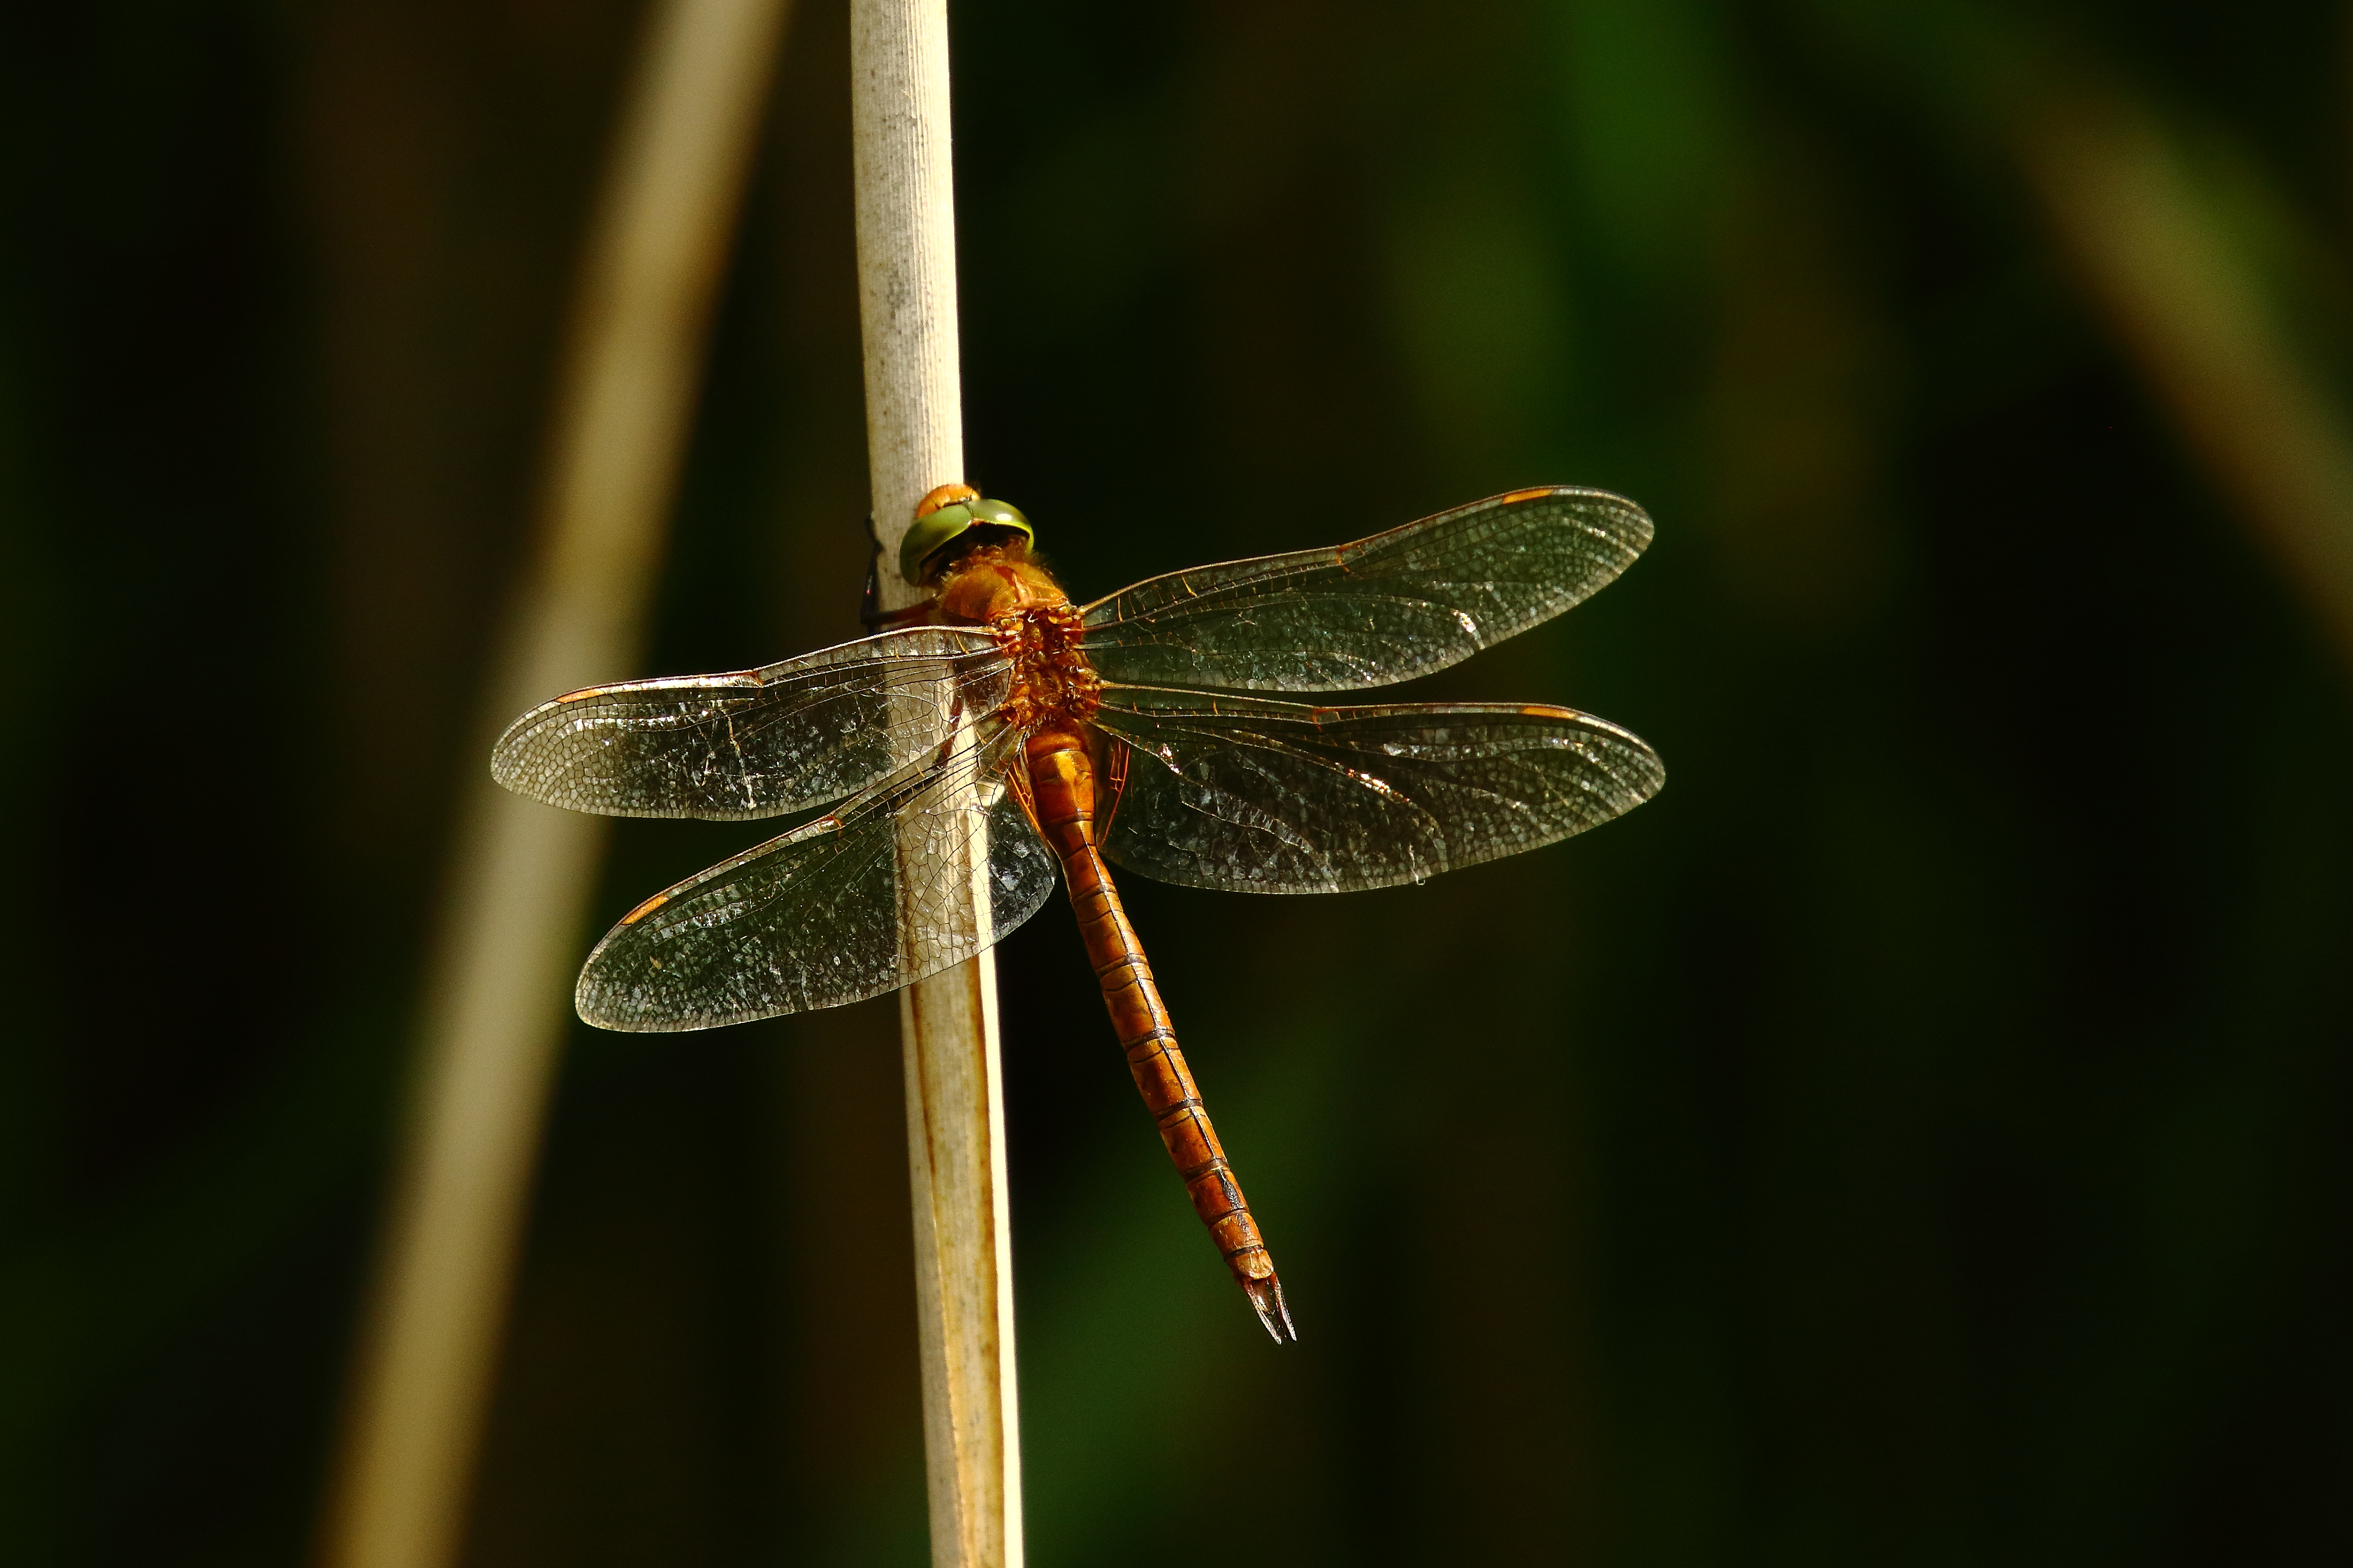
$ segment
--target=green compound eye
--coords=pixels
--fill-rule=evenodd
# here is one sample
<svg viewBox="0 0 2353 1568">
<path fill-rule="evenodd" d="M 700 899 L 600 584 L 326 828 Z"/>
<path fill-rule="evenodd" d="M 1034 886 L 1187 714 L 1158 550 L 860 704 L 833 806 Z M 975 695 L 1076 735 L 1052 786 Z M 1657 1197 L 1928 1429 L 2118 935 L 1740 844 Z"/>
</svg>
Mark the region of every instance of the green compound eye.
<svg viewBox="0 0 2353 1568">
<path fill-rule="evenodd" d="M 921 585 L 926 581 L 933 559 L 975 528 L 992 527 L 1011 530 L 1034 543 L 1034 530 L 1022 513 L 1009 504 L 982 498 L 945 505 L 918 518 L 902 539 L 900 564 L 902 578 L 911 584 Z"/>
</svg>

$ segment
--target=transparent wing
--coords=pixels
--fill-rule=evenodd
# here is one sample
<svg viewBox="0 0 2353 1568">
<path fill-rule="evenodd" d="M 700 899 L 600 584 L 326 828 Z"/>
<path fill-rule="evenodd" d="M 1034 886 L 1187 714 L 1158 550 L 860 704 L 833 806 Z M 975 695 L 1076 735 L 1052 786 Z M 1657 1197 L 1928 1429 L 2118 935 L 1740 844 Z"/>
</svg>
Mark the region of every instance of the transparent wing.
<svg viewBox="0 0 2353 1568">
<path fill-rule="evenodd" d="M 1336 892 L 1397 885 L 1545 845 L 1608 821 L 1650 798 L 1663 783 L 1663 766 L 1646 742 L 1607 721 L 1566 709 L 1490 704 L 1318 708 L 1260 700 L 1120 688 L 1108 690 L 1093 722 L 1132 749 L 1104 847 L 1112 861 L 1163 880 L 1194 887 L 1269 893 Z"/>
<path fill-rule="evenodd" d="M 943 744 L 959 716 L 989 712 L 1005 701 L 1011 668 L 987 633 L 964 628 L 918 627 L 845 644 L 754 670 L 630 682 L 583 689 L 542 705 L 512 725 L 493 749 L 492 776 L 507 788 L 554 805 L 603 815 L 738 819 L 777 816 L 849 795 Z"/>
<path fill-rule="evenodd" d="M 1233 562 L 1153 578 L 1086 607 L 1084 648 L 1106 680 L 1144 685 L 1198 685 L 1236 689 L 1327 691 L 1389 684 L 1440 669 L 1568 608 L 1612 581 L 1651 542 L 1651 523 L 1641 508 L 1617 496 L 1588 489 L 1545 487 L 1491 498 L 1337 548 Z"/>
<path fill-rule="evenodd" d="M 968 959 L 1029 918 L 1056 884 L 1055 864 L 1003 780 L 1018 755 L 1019 731 L 992 723 L 964 732 L 945 762 L 912 763 L 840 809 L 711 868 L 641 905 L 604 937 L 586 960 L 575 994 L 579 1016 L 593 1026 L 635 1032 L 692 1030 L 854 1002 L 892 991 Z M 986 921 L 978 931 L 958 913 L 971 900 L 976 867 L 986 865 Z"/>
</svg>

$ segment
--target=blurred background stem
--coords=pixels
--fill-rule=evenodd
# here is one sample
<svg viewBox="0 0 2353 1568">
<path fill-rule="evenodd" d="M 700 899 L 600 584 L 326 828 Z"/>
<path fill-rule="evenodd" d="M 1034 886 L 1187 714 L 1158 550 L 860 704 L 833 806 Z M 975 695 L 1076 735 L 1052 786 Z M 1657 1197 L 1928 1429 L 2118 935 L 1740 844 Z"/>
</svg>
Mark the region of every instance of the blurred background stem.
<svg viewBox="0 0 2353 1568">
<path fill-rule="evenodd" d="M 421 1029 L 413 1106 L 396 1172 L 374 1296 L 355 1359 L 348 1420 L 325 1528 L 324 1560 L 339 1568 L 442 1568 L 457 1552 L 558 1046 L 570 1024 L 570 980 L 608 825 L 547 808 L 494 788 L 484 763 L 491 739 L 517 714 L 563 690 L 637 673 L 666 523 L 700 384 L 706 324 L 728 252 L 765 90 L 786 16 L 786 0 L 658 0 L 650 11 L 581 274 L 543 479 L 538 551 L 516 592 L 466 761 L 463 819 L 453 846 Z"/>
<path fill-rule="evenodd" d="M 2301 354 L 2250 261 L 2233 247 L 2228 217 L 2199 188 L 2174 138 L 2149 110 L 2114 91 L 2087 87 L 2028 117 L 2019 137 L 2024 165 L 2085 290 L 2178 423 L 2187 442 L 2353 667 L 2353 447 L 2340 405 Z"/>
</svg>

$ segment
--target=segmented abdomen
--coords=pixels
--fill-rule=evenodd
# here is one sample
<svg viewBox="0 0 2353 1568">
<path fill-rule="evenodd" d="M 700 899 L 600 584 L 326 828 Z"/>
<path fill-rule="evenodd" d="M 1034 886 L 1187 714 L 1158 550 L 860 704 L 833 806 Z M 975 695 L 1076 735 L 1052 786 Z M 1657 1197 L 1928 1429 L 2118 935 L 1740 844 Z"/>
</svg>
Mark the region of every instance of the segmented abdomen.
<svg viewBox="0 0 2353 1568">
<path fill-rule="evenodd" d="M 1113 1022 L 1134 1079 L 1198 1212 L 1271 1333 L 1279 1340 L 1293 1337 L 1271 1259 L 1198 1095 L 1150 969 L 1096 843 L 1094 768 L 1084 738 L 1073 731 L 1048 730 L 1029 738 L 1026 761 L 1032 808 L 1041 834 L 1062 862 L 1068 891 Z"/>
</svg>

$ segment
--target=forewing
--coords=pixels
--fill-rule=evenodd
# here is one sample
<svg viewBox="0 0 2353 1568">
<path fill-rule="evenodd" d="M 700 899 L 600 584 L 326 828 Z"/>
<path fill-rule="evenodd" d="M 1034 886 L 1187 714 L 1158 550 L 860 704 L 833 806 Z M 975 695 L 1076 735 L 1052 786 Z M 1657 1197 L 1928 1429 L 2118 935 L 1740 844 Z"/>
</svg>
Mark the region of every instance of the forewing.
<svg viewBox="0 0 2353 1568">
<path fill-rule="evenodd" d="M 1011 668 L 987 633 L 964 628 L 918 627 L 852 642 L 754 670 L 638 681 L 587 689 L 543 704 L 518 720 L 493 748 L 492 776 L 510 789 L 555 805 L 602 815 L 737 819 L 778 816 L 853 794 L 944 743 L 958 718 L 991 712 L 1006 700 Z"/>
<path fill-rule="evenodd" d="M 946 763 L 911 764 L 846 806 L 682 882 L 631 913 L 596 945 L 584 967 L 575 994 L 579 1016 L 598 1027 L 641 1032 L 692 1030 L 850 1003 L 890 992 L 967 960 L 1030 917 L 1055 886 L 1055 864 L 1005 783 L 1005 768 L 1018 755 L 1018 732 L 993 724 L 985 739 L 967 730 Z M 986 928 L 963 917 L 976 866 L 986 863 Z"/>
<path fill-rule="evenodd" d="M 1440 669 L 1572 606 L 1614 579 L 1647 545 L 1653 531 L 1646 514 L 1630 500 L 1589 489 L 1545 488 L 1491 498 L 1340 547 L 1228 563 L 1153 578 L 1086 607 L 1084 648 L 1106 680 L 1144 685 L 1193 685 L 1236 689 L 1328 691 L 1385 685 Z"/>
<path fill-rule="evenodd" d="M 1113 862 L 1163 880 L 1195 887 L 1267 893 L 1335 892 L 1398 885 L 1550 843 L 1609 820 L 1650 798 L 1664 781 L 1660 759 L 1640 738 L 1604 721 L 1567 709 L 1488 704 L 1318 708 L 1246 698 L 1209 700 L 1194 693 L 1109 689 L 1094 722 L 1131 748 L 1104 849 Z"/>
</svg>

